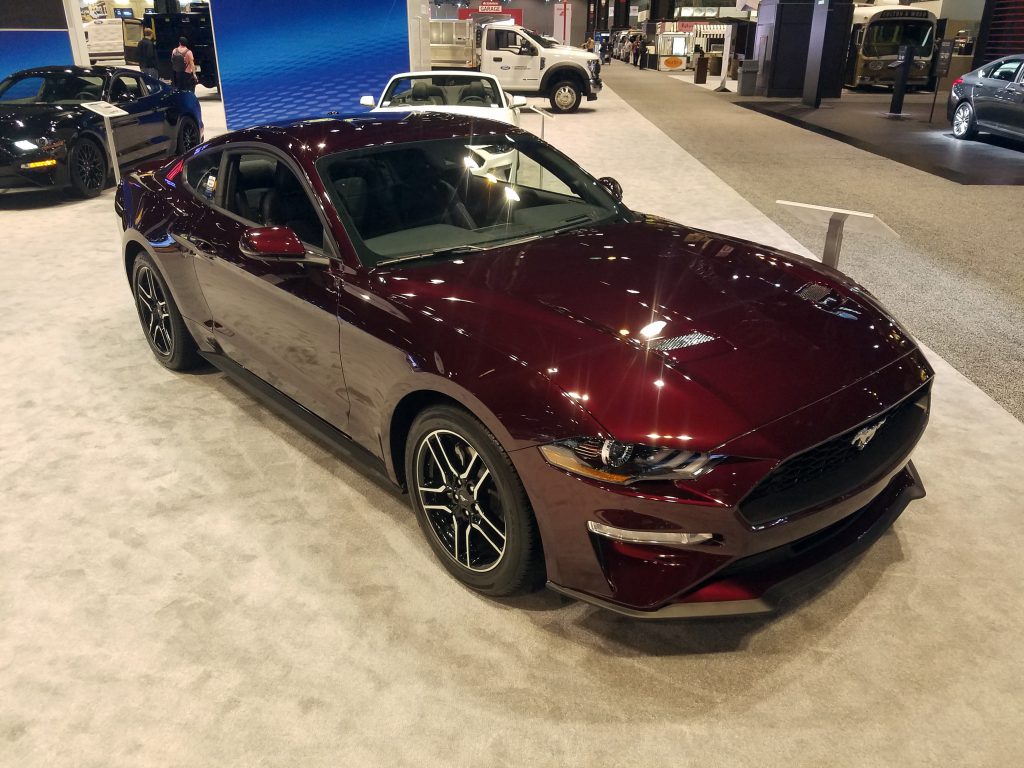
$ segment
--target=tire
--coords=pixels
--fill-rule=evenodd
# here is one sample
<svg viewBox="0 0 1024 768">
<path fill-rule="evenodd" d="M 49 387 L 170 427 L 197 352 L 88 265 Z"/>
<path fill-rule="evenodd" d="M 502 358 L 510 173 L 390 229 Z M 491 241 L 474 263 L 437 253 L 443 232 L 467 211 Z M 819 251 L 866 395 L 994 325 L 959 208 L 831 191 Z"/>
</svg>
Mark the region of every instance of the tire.
<svg viewBox="0 0 1024 768">
<path fill-rule="evenodd" d="M 97 142 L 89 138 L 81 138 L 72 147 L 68 155 L 69 177 L 72 192 L 77 196 L 85 198 L 93 198 L 100 194 L 107 184 L 108 172 L 108 164 L 105 152 Z"/>
<path fill-rule="evenodd" d="M 184 154 L 196 146 L 201 142 L 201 137 L 197 123 L 191 117 L 182 117 L 179 121 L 177 136 L 176 149 L 178 155 Z"/>
<path fill-rule="evenodd" d="M 405 471 L 411 503 L 424 534 L 435 555 L 457 580 L 480 593 L 496 597 L 519 595 L 534 591 L 544 583 L 543 553 L 536 522 L 522 483 L 506 453 L 491 433 L 469 413 L 455 406 L 437 406 L 426 409 L 414 420 L 406 442 Z"/>
<path fill-rule="evenodd" d="M 196 344 L 185 324 L 166 283 L 149 256 L 143 253 L 138 255 L 133 263 L 131 285 L 139 318 L 151 350 L 160 363 L 169 369 L 176 371 L 190 370 L 200 365 L 201 361 Z"/>
<path fill-rule="evenodd" d="M 569 80 L 562 80 L 554 84 L 550 90 L 549 101 L 553 111 L 557 113 L 571 113 L 577 111 L 580 105 L 582 98 L 582 92 L 576 82 Z"/>
<path fill-rule="evenodd" d="M 974 110 L 968 101 L 962 101 L 955 109 L 952 122 L 953 133 L 956 138 L 964 140 L 971 140 L 977 135 L 978 131 Z"/>
</svg>

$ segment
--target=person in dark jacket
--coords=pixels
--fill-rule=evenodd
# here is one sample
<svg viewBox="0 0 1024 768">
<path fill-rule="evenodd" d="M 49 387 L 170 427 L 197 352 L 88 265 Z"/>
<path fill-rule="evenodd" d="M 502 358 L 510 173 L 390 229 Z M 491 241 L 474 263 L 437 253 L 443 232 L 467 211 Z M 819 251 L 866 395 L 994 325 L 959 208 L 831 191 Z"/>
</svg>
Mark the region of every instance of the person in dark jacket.
<svg viewBox="0 0 1024 768">
<path fill-rule="evenodd" d="M 137 50 L 139 66 L 143 73 L 151 76 L 155 78 L 159 78 L 158 64 L 155 44 L 153 40 L 153 32 L 151 28 L 145 27 L 143 33 L 143 37 L 139 42 L 137 46 Z"/>
</svg>

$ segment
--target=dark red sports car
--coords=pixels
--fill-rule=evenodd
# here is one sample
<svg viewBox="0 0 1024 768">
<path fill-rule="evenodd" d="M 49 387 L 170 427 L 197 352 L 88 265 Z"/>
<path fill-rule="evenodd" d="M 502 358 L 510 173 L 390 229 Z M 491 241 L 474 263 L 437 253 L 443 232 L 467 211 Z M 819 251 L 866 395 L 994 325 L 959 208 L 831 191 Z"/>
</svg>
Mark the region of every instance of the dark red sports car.
<svg viewBox="0 0 1024 768">
<path fill-rule="evenodd" d="M 829 268 L 790 254 L 629 211 L 614 180 L 596 180 L 539 138 L 502 124 L 444 115 L 398 114 L 312 121 L 244 130 L 212 140 L 171 163 L 151 163 L 124 180 L 115 197 L 124 232 L 124 264 L 148 343 L 162 364 L 179 371 L 207 360 L 288 408 L 323 435 L 355 442 L 379 460 L 392 480 L 407 490 L 428 542 L 444 566 L 464 584 L 490 595 L 512 595 L 543 584 L 574 597 L 642 618 L 767 611 L 780 593 L 853 557 L 878 537 L 923 489 L 909 458 L 927 423 L 932 370 L 911 338 L 865 289 Z"/>
</svg>

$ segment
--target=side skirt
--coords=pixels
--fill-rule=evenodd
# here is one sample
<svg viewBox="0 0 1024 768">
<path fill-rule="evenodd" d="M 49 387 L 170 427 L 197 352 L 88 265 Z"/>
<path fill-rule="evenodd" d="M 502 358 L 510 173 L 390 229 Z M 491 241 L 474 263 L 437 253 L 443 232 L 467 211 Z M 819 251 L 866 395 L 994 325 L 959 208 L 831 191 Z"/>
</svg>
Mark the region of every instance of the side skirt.
<svg viewBox="0 0 1024 768">
<path fill-rule="evenodd" d="M 403 491 L 388 475 L 382 460 L 357 444 L 350 437 L 226 356 L 222 354 L 200 350 L 199 354 L 247 393 L 271 408 L 277 415 L 304 434 L 330 450 L 335 456 L 366 476 L 381 488 L 396 496 L 402 495 Z"/>
</svg>

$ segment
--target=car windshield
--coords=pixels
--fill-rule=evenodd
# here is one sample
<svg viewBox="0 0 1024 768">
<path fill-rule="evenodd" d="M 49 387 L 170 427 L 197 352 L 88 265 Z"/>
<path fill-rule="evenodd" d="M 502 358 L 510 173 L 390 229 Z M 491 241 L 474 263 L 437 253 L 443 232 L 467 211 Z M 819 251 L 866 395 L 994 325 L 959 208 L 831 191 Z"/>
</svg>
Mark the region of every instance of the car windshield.
<svg viewBox="0 0 1024 768">
<path fill-rule="evenodd" d="M 478 137 L 463 137 L 384 146 L 332 155 L 319 160 L 318 170 L 366 265 L 459 248 L 474 250 L 629 216 L 628 209 L 617 203 L 603 185 L 585 173 L 576 164 L 536 138 L 525 134 L 487 135 Z"/>
<path fill-rule="evenodd" d="M 868 26 L 863 45 L 863 54 L 869 56 L 878 56 L 897 55 L 900 45 L 914 45 L 914 55 L 927 57 L 931 54 L 933 25 L 931 21 L 921 20 L 906 21 L 894 20 L 873 23 Z"/>
<path fill-rule="evenodd" d="M 387 88 L 380 103 L 380 107 L 447 106 L 480 107 L 504 108 L 501 90 L 494 81 L 488 78 L 470 75 L 422 75 L 396 78 Z"/>
<path fill-rule="evenodd" d="M 87 75 L 76 75 L 65 72 L 58 72 L 42 75 L 28 75 L 7 78 L 0 85 L 0 103 L 9 104 L 41 104 L 74 105 L 102 99 L 103 81 L 101 76 Z"/>
</svg>

